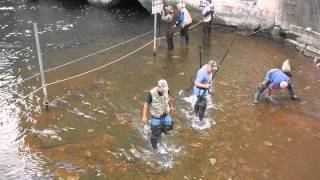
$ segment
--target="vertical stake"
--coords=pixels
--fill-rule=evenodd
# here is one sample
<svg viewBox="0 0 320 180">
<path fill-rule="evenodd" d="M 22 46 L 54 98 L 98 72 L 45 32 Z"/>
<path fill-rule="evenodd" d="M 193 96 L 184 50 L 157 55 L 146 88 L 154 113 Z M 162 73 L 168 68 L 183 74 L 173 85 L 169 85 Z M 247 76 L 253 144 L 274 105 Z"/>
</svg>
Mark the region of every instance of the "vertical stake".
<svg viewBox="0 0 320 180">
<path fill-rule="evenodd" d="M 42 60 L 42 56 L 41 54 L 39 38 L 38 31 L 37 23 L 33 23 L 34 27 L 35 38 L 36 40 L 37 51 L 39 63 L 40 72 L 42 85 L 44 98 L 44 102 L 43 102 L 45 106 L 46 111 L 48 112 L 49 110 L 49 101 L 48 101 L 46 85 L 44 73 Z"/>
<path fill-rule="evenodd" d="M 160 24 L 161 20 L 161 15 L 159 14 L 158 28 L 158 33 L 159 39 L 158 42 L 160 48 L 161 44 L 160 45 L 161 41 L 160 39 L 161 37 L 161 22 Z M 164 12 L 163 11 L 163 13 L 164 13 Z"/>
<path fill-rule="evenodd" d="M 154 17 L 154 47 L 153 48 L 154 56 L 156 56 L 156 36 L 157 32 L 156 34 L 157 28 L 156 29 L 157 25 L 156 27 L 157 23 L 157 15 L 155 12 Z"/>
<path fill-rule="evenodd" d="M 201 69 L 202 66 L 202 48 L 200 44 L 199 49 L 199 63 Z"/>
</svg>

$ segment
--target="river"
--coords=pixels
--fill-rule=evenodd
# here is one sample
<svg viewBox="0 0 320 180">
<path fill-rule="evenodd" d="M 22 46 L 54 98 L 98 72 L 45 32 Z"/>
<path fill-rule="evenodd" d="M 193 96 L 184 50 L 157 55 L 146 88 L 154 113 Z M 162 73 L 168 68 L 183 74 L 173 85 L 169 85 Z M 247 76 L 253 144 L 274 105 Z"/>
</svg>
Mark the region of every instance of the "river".
<svg viewBox="0 0 320 180">
<path fill-rule="evenodd" d="M 153 57 L 152 45 L 147 46 L 120 61 L 88 74 L 60 83 L 47 86 L 50 103 L 50 112 L 44 112 L 42 91 L 22 100 L 25 95 L 42 86 L 40 78 L 34 78 L 19 85 L 11 86 L 37 73 L 39 68 L 33 31 L 33 23 L 37 22 L 40 33 L 40 40 L 45 70 L 88 55 L 153 30 L 153 18 L 138 7 L 134 8 L 118 8 L 108 9 L 93 7 L 85 3 L 52 0 L 46 1 L 14 1 L 0 0 L 1 55 L 0 72 L 0 108 L 0 179 L 151 179 L 319 179 L 320 145 L 320 74 L 314 68 L 311 58 L 302 56 L 291 46 L 259 36 L 239 36 L 214 79 L 214 90 L 211 107 L 206 115 L 210 120 L 210 128 L 202 130 L 195 130 L 190 120 L 191 104 L 186 101 L 192 87 L 190 80 L 194 77 L 199 65 L 199 45 L 203 46 L 202 58 L 204 63 L 212 58 L 218 61 L 223 57 L 234 36 L 234 32 L 222 27 L 216 27 L 212 36 L 204 38 L 200 35 L 201 27 L 197 26 L 190 31 L 190 48 L 185 48 L 175 36 L 175 51 L 171 54 L 166 53 L 166 43 L 163 39 L 156 57 Z M 141 111 L 148 91 L 162 77 L 168 81 L 175 108 L 172 114 L 175 124 L 174 130 L 169 135 L 163 136 L 160 151 L 155 153 L 149 144 L 150 129 L 141 123 Z M 290 59 L 293 72 L 293 81 L 297 94 L 303 99 L 300 101 L 291 101 L 287 93 L 276 93 L 277 105 L 264 101 L 257 105 L 252 105 L 252 98 L 256 87 L 269 69 L 279 67 L 285 59 Z M 76 75 L 104 65 L 128 54 L 152 40 L 152 34 L 148 34 L 111 50 L 96 54 L 80 61 L 46 73 L 46 79 L 48 83 Z M 208 161 L 211 157 L 217 160 L 214 166 Z"/>
</svg>

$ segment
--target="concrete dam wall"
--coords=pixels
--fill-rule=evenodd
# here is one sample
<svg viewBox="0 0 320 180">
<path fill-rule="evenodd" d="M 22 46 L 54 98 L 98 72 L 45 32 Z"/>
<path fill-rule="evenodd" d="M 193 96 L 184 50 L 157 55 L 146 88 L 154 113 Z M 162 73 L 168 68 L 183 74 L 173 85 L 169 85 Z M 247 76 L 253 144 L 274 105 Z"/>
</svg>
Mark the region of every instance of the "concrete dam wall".
<svg viewBox="0 0 320 180">
<path fill-rule="evenodd" d="M 309 45 L 305 48 L 311 52 L 320 54 L 320 0 L 276 0 L 272 1 L 268 0 L 214 0 L 213 3 L 215 8 L 216 16 L 215 23 L 223 25 L 240 27 L 243 23 L 243 28 L 249 31 L 253 31 L 261 29 L 265 32 L 270 33 L 273 37 L 284 38 L 301 48 L 305 46 L 307 41 Z M 186 6 L 190 11 L 192 16 L 195 21 L 201 20 L 200 8 L 199 7 L 202 0 L 184 0 Z M 127 0 L 88 0 L 89 3 L 101 6 L 114 6 Z M 152 0 L 137 0 L 142 6 L 150 12 L 151 10 L 151 4 Z M 178 0 L 166 0 L 165 2 L 174 6 L 180 1 Z"/>
</svg>

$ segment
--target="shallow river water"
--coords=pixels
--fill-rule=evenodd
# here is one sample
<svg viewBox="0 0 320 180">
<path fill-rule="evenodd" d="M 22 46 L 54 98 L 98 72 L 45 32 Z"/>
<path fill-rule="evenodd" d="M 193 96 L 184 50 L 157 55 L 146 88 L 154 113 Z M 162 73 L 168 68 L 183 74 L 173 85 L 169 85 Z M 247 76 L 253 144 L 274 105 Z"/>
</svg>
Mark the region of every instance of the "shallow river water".
<svg viewBox="0 0 320 180">
<path fill-rule="evenodd" d="M 152 44 L 116 63 L 86 75 L 60 83 L 48 86 L 49 99 L 51 103 L 49 113 L 43 110 L 41 91 L 23 100 L 16 101 L 41 86 L 40 78 L 34 78 L 17 86 L 11 86 L 38 72 L 36 49 L 33 34 L 33 21 L 38 23 L 45 70 L 109 47 L 152 30 L 152 17 L 135 9 L 107 9 L 91 7 L 85 4 L 72 4 L 61 1 L 24 1 L 18 2 L 1 0 L 0 4 L 1 54 L 0 101 L 0 179 L 56 179 L 60 178 L 89 179 L 279 179 L 319 179 L 320 175 L 320 93 L 320 72 L 315 71 L 311 58 L 303 57 L 292 47 L 258 36 L 239 36 L 214 79 L 214 91 L 206 117 L 206 128 L 200 130 L 194 125 L 192 111 L 191 81 L 199 67 L 199 45 L 203 46 L 202 59 L 205 63 L 211 58 L 220 61 L 226 51 L 234 36 L 233 32 L 217 27 L 209 38 L 202 38 L 199 25 L 190 31 L 190 44 L 188 48 L 180 43 L 179 37 L 175 37 L 175 49 L 172 54 L 167 54 L 165 40 L 161 41 L 160 49 L 153 58 Z M 149 144 L 150 132 L 149 127 L 141 123 L 141 111 L 148 91 L 162 77 L 168 81 L 175 108 L 172 114 L 175 124 L 174 130 L 168 135 L 162 137 L 159 150 L 155 153 Z M 290 100 L 287 92 L 275 94 L 279 104 L 273 104 L 263 99 L 259 105 L 252 105 L 252 98 L 257 84 L 261 82 L 269 69 L 279 67 L 285 59 L 290 59 L 295 90 L 302 100 L 298 101 Z M 108 63 L 130 53 L 151 40 L 153 35 L 149 34 L 111 50 L 97 54 L 83 60 L 45 74 L 48 83 L 76 75 Z M 217 161 L 213 166 L 210 162 L 211 157 Z"/>
</svg>

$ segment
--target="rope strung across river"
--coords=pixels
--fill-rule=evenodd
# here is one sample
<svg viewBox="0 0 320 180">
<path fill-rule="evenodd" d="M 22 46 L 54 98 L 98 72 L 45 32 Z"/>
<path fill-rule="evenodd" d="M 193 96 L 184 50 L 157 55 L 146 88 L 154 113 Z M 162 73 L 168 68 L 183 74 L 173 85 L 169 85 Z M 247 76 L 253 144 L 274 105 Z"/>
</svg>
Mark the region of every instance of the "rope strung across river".
<svg viewBox="0 0 320 180">
<path fill-rule="evenodd" d="M 73 60 L 61 65 L 45 70 L 44 72 L 48 72 L 54 70 L 68 65 L 82 60 L 95 55 L 100 53 L 108 51 L 114 48 L 119 46 L 130 42 L 139 38 L 147 35 L 153 32 L 153 31 L 154 30 L 150 31 L 135 37 L 128 40 L 112 46 L 107 48 L 93 53 L 83 57 Z M 25 82 L 38 76 L 40 74 L 38 73 L 37 73 L 17 83 L 11 85 L 6 88 L 10 88 L 21 84 Z M 4 85 L 0 87 L 1 88 L 5 86 L 6 85 Z"/>
<path fill-rule="evenodd" d="M 73 79 L 90 73 L 101 69 L 109 66 L 126 58 L 135 53 L 139 51 L 153 42 L 155 40 L 152 40 L 137 49 L 115 60 L 103 65 L 88 71 L 84 72 L 80 74 L 63 79 L 55 81 L 51 83 L 46 84 L 46 86 L 49 86 L 67 81 L 71 79 Z M 14 104 L 22 101 L 30 96 L 35 94 L 41 90 L 41 89 L 45 87 L 42 86 L 37 89 L 28 94 L 29 95 L 24 96 L 20 99 L 13 103 Z M 200 23 L 204 21 L 202 20 L 190 27 L 190 29 L 191 29 L 200 24 Z M 142 35 L 140 35 L 140 37 L 149 33 L 153 32 L 154 31 L 150 31 Z M 157 39 L 159 40 L 163 39 L 166 37 L 161 37 Z M 55 68 L 51 68 L 50 70 L 56 69 L 59 67 L 53 67 Z M 2 102 L 7 100 L 11 98 L 6 98 L 8 99 L 4 99 Z M 179 32 L 177 33 L 173 34 L 176 35 L 180 34 L 180 32 Z M 96 54 L 103 51 L 103 50 L 96 52 Z M 78 60 L 81 59 L 80 57 Z M 87 57 L 90 55 L 86 56 Z M 110 48 L 112 48 L 111 46 Z M 45 72 L 47 72 L 46 70 Z M 62 68 L 62 65 L 61 66 Z"/>
</svg>

